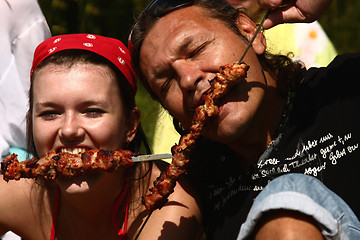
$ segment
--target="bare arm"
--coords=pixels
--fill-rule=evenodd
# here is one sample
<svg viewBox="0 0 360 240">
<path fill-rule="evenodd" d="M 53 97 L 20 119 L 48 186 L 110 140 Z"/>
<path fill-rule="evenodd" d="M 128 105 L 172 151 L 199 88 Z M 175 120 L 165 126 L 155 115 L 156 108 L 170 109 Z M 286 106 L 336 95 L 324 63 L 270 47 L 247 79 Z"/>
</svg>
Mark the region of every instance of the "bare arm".
<svg viewBox="0 0 360 240">
<path fill-rule="evenodd" d="M 196 239 L 202 231 L 201 224 L 201 218 L 200 209 L 198 204 L 196 195 L 187 179 L 183 178 L 178 183 L 175 188 L 174 193 L 171 194 L 169 198 L 169 202 L 162 208 L 153 212 L 148 222 L 144 228 L 138 239 L 170 239 L 174 240 L 189 239 Z M 159 176 L 155 169 L 154 176 Z"/>
<path fill-rule="evenodd" d="M 310 217 L 306 215 L 294 211 L 280 210 L 271 211 L 265 214 L 260 223 L 258 224 L 256 233 L 255 234 L 255 240 L 282 239 L 290 240 L 293 239 L 299 239 L 297 240 L 306 239 L 323 240 L 324 238 L 322 234 L 316 225 L 315 221 Z"/>
<path fill-rule="evenodd" d="M 18 181 L 11 181 L 7 182 L 3 180 L 3 176 L 1 174 L 0 177 L 0 235 L 5 233 L 10 230 L 17 234 L 38 239 L 42 239 L 39 234 L 39 219 L 34 215 L 34 211 L 37 210 L 35 203 L 38 203 L 38 198 L 34 189 L 34 181 L 27 179 L 22 179 Z M 50 230 L 50 226 L 45 226 L 48 227 Z"/>
<path fill-rule="evenodd" d="M 21 191 L 18 186 L 22 186 L 22 182 L 13 182 L 15 181 L 8 182 L 4 181 L 2 175 L 0 175 L 0 214 L 0 235 L 2 235 L 11 229 L 12 226 L 14 226 L 14 220 L 18 217 L 15 215 L 21 215 L 19 210 L 18 212 L 18 210 L 22 208 L 21 204 L 17 204 L 20 199 L 18 197 L 17 191 Z"/>
</svg>

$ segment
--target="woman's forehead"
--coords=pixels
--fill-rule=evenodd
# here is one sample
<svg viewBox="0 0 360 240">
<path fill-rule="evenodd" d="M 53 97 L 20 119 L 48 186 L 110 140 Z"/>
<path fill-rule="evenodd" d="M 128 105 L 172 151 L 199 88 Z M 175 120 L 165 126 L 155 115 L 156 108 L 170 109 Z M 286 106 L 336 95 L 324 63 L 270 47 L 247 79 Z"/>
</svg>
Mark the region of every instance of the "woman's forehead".
<svg viewBox="0 0 360 240">
<path fill-rule="evenodd" d="M 118 88 L 116 83 L 116 79 L 114 74 L 110 68 L 104 65 L 98 65 L 86 63 L 80 63 L 71 66 L 71 67 L 63 65 L 51 64 L 47 65 L 38 71 L 34 77 L 34 80 L 32 84 L 34 84 L 34 91 L 49 91 L 58 92 L 62 89 L 68 89 L 75 88 L 80 91 L 82 90 L 87 92 L 100 93 L 109 90 Z"/>
<path fill-rule="evenodd" d="M 112 69 L 108 66 L 103 64 L 97 64 L 79 61 L 80 62 L 73 63 L 70 65 L 65 63 L 63 64 L 50 63 L 46 65 L 37 71 L 36 71 L 34 75 L 34 79 L 41 78 L 47 78 L 49 74 L 50 75 L 60 75 L 63 77 L 71 73 L 85 74 L 92 75 L 98 75 L 105 79 L 110 77 L 110 79 L 115 78 L 115 74 Z"/>
</svg>

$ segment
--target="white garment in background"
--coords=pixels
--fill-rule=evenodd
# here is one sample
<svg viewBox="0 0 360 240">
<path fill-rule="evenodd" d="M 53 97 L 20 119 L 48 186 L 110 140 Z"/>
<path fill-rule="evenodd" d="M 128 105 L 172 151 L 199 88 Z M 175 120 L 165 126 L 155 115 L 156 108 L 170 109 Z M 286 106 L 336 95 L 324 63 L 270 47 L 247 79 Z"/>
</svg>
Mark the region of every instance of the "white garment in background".
<svg viewBox="0 0 360 240">
<path fill-rule="evenodd" d="M 0 0 L 0 97 L 0 162 L 3 155 L 7 154 L 10 146 L 22 148 L 26 148 L 26 123 L 25 118 L 28 107 L 28 94 L 30 70 L 34 51 L 37 45 L 47 38 L 52 37 L 45 18 L 36 0 Z"/>
</svg>

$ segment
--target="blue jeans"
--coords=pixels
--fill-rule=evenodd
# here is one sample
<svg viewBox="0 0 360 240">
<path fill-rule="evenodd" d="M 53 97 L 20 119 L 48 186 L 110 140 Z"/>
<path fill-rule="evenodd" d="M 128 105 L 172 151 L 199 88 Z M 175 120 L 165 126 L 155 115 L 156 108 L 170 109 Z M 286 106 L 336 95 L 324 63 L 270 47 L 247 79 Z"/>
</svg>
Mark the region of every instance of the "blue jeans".
<svg viewBox="0 0 360 240">
<path fill-rule="evenodd" d="M 286 174 L 275 179 L 268 184 L 255 200 L 244 224 L 242 225 L 237 240 L 245 239 L 251 235 L 256 225 L 264 212 L 271 210 L 283 209 L 297 211 L 312 217 L 318 224 L 318 228 L 326 239 L 360 239 L 360 222 L 347 204 L 338 196 L 330 190 L 321 182 L 317 178 L 302 174 Z M 355 191 L 354 194 L 360 194 Z"/>
</svg>

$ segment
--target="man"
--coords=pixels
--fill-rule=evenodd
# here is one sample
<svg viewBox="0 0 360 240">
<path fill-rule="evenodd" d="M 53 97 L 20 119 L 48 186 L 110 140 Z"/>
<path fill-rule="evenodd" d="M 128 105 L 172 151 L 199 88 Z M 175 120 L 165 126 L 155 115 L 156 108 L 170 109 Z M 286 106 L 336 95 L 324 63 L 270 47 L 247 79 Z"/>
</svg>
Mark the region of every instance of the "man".
<svg viewBox="0 0 360 240">
<path fill-rule="evenodd" d="M 352 210 L 341 199 L 313 177 L 317 178 L 346 201 L 359 217 L 360 213 L 359 205 L 350 184 L 360 181 L 358 174 L 359 164 L 358 140 L 360 136 L 359 121 L 360 96 L 355 89 L 356 77 L 360 64 L 359 54 L 338 57 L 328 68 L 305 70 L 301 62 L 294 62 L 285 56 L 266 54 L 266 41 L 261 32 L 256 37 L 243 61 L 250 66 L 246 80 L 233 88 L 219 103 L 219 115 L 209 122 L 193 156 L 190 171 L 194 178 L 204 202 L 204 217 L 208 239 L 236 239 L 241 224 L 247 218 L 240 231 L 239 240 L 251 236 L 261 239 L 268 237 L 279 239 L 290 239 L 295 236 L 301 239 L 346 238 L 355 239 L 359 233 L 350 229 L 360 225 Z M 201 0 L 195 1 L 157 1 L 153 2 L 141 15 L 133 29 L 131 39 L 135 67 L 150 92 L 186 130 L 190 127 L 195 108 L 203 103 L 201 97 L 209 88 L 209 82 L 221 65 L 238 62 L 257 29 L 256 23 L 224 1 Z M 317 18 L 328 1 L 318 3 L 297 1 L 290 5 L 273 10 L 264 24 L 265 29 L 282 22 L 311 21 Z M 268 8 L 275 8 L 281 6 L 281 0 L 270 3 L 260 2 Z M 346 225 L 340 221 L 341 216 L 345 216 Z M 341 211 L 333 211 L 335 206 Z M 342 83 L 337 82 L 341 77 Z"/>
<path fill-rule="evenodd" d="M 315 67 L 325 67 L 337 56 L 336 51 L 332 43 L 323 30 L 319 22 L 315 21 L 310 24 L 306 23 L 282 24 L 276 26 L 263 32 L 266 38 L 268 52 L 276 54 L 282 54 L 287 55 L 290 51 L 293 55 L 292 58 L 299 59 L 305 64 L 306 68 Z M 153 127 L 154 131 L 152 144 L 152 148 L 155 153 L 161 153 L 169 151 L 174 144 L 179 141 L 180 136 L 174 128 L 171 116 L 165 111 L 161 111 L 156 117 L 156 121 L 153 121 Z M 226 0 L 235 7 L 241 7 L 246 8 L 247 12 L 255 22 L 259 23 L 265 14 L 266 10 L 261 8 L 257 0 Z M 163 109 L 159 105 L 157 109 Z"/>
</svg>

